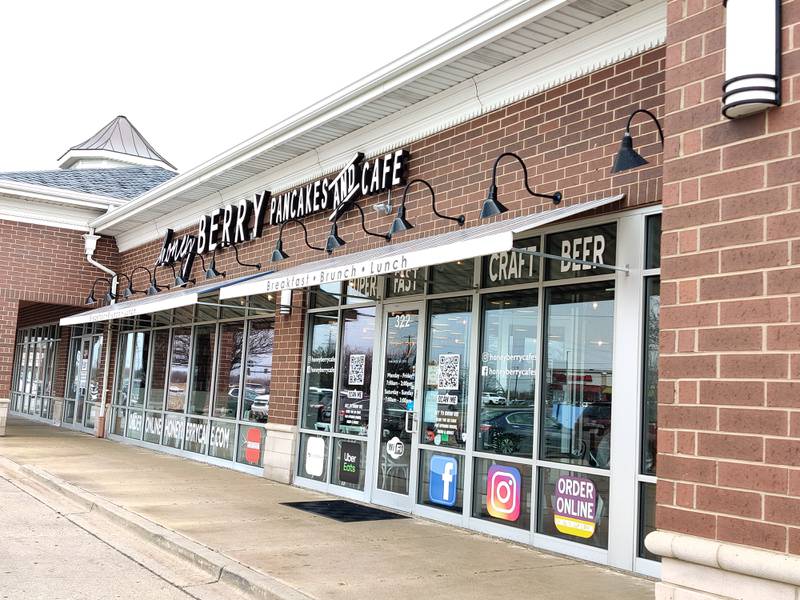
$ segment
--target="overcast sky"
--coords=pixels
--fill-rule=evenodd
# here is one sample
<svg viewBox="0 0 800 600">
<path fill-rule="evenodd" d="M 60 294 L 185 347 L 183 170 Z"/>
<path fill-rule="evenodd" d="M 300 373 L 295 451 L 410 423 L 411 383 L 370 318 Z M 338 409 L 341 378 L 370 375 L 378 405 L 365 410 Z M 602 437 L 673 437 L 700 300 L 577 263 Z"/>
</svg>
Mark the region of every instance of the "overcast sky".
<svg viewBox="0 0 800 600">
<path fill-rule="evenodd" d="M 4 83 L 0 95 L 0 171 L 53 169 L 61 153 L 91 136 L 115 116 L 123 113 L 168 161 L 185 171 L 408 52 L 496 4 L 499 0 L 367 2 L 310 0 L 271 1 L 239 0 L 194 1 L 166 0 L 46 2 L 29 0 L 4 3 L 0 52 Z"/>
</svg>

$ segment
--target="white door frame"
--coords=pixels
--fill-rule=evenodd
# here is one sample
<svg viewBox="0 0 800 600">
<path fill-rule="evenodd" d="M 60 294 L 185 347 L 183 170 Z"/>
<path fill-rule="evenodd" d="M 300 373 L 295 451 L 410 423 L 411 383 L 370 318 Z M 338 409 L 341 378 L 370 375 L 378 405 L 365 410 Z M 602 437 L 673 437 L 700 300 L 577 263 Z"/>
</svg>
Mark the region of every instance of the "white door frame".
<svg viewBox="0 0 800 600">
<path fill-rule="evenodd" d="M 372 478 L 370 482 L 370 493 L 372 502 L 407 513 L 413 512 L 416 503 L 418 472 L 418 437 L 422 396 L 422 388 L 424 384 L 424 369 L 426 318 L 425 300 L 414 300 L 383 303 L 379 309 L 380 327 L 380 350 L 378 356 L 379 361 L 377 402 L 375 402 L 375 413 L 371 420 L 375 424 L 370 433 L 371 448 L 370 455 Z M 382 391 L 386 365 L 386 344 L 388 329 L 388 317 L 390 313 L 400 311 L 416 311 L 418 316 L 414 402 L 413 412 L 407 422 L 411 427 L 411 446 L 406 451 L 411 453 L 408 476 L 408 494 L 401 494 L 379 489 L 378 485 L 380 466 L 383 403 Z"/>
</svg>

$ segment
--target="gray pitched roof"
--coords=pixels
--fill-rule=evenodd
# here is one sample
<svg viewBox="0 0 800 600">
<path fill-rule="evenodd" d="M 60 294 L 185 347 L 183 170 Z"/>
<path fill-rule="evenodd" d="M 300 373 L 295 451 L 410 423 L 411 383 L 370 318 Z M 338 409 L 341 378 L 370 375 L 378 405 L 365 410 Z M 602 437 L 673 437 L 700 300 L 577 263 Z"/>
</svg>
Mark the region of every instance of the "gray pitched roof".
<svg viewBox="0 0 800 600">
<path fill-rule="evenodd" d="M 130 122 L 125 116 L 120 115 L 116 117 L 90 138 L 69 149 L 82 151 L 93 150 L 101 150 L 115 152 L 121 154 L 159 161 L 174 169 L 176 168 L 156 151 L 153 147 Z M 59 160 L 68 154 L 68 150 Z"/>
<path fill-rule="evenodd" d="M 6 180 L 82 192 L 121 199 L 132 199 L 174 177 L 177 173 L 155 166 L 130 166 L 132 167 L 63 170 L 29 171 L 0 173 L 0 180 Z"/>
</svg>

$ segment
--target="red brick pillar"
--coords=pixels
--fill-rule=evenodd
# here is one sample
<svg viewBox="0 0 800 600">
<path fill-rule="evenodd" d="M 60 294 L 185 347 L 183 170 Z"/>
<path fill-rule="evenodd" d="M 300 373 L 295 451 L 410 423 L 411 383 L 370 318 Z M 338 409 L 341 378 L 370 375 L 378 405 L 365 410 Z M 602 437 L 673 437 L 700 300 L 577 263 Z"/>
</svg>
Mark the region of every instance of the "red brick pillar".
<svg viewBox="0 0 800 600">
<path fill-rule="evenodd" d="M 276 317 L 270 393 L 269 416 L 264 462 L 264 476 L 270 479 L 288 483 L 292 480 L 298 431 L 297 427 L 298 411 L 300 401 L 302 357 L 305 319 L 304 299 L 305 295 L 301 289 L 291 293 L 291 313 L 282 315 L 279 307 Z"/>
<path fill-rule="evenodd" d="M 10 392 L 13 387 L 12 378 L 14 363 L 18 309 L 18 300 L 8 298 L 0 292 L 0 436 L 5 435 L 7 413 L 10 405 Z"/>
<path fill-rule="evenodd" d="M 783 106 L 742 120 L 729 121 L 720 114 L 724 74 L 725 12 L 721 0 L 671 0 L 668 5 L 664 192 L 660 384 L 657 533 L 648 538 L 648 545 L 665 558 L 657 596 L 666 598 L 684 587 L 695 591 L 691 598 L 751 597 L 756 598 L 793 597 L 800 590 L 800 533 L 800 162 L 800 0 L 783 1 Z M 742 551 L 735 545 L 750 546 L 746 560 L 731 559 Z"/>
</svg>

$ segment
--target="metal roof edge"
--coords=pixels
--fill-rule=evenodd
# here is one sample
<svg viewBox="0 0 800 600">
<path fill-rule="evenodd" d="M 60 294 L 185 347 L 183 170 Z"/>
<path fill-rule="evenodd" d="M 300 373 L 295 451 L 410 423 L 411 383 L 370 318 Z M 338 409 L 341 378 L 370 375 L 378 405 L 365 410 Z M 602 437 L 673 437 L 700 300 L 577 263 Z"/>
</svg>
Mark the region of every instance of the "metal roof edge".
<svg viewBox="0 0 800 600">
<path fill-rule="evenodd" d="M 2 179 L 2 174 L 0 174 L 0 194 L 4 194 L 27 197 L 31 199 L 68 205 L 102 209 L 107 210 L 111 207 L 125 205 L 127 200 L 75 191 L 55 187 L 33 184 Z"/>
<path fill-rule="evenodd" d="M 444 59 L 449 60 L 506 32 L 568 3 L 571 0 L 508 0 L 497 5 L 361 79 L 280 122 L 257 135 L 197 166 L 129 202 L 124 206 L 94 220 L 91 225 L 99 232 L 125 219 L 127 215 L 132 214 L 153 203 L 165 199 L 197 184 L 232 166 L 234 162 L 245 160 L 263 151 L 281 137 L 289 134 L 296 135 L 316 121 L 323 122 L 337 116 L 337 111 L 344 111 L 368 101 L 373 94 L 384 93 L 401 82 L 389 83 L 414 70 L 413 77 L 419 77 Z"/>
</svg>

